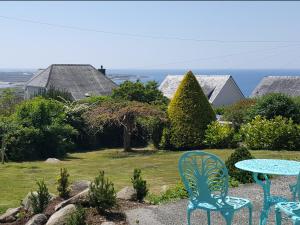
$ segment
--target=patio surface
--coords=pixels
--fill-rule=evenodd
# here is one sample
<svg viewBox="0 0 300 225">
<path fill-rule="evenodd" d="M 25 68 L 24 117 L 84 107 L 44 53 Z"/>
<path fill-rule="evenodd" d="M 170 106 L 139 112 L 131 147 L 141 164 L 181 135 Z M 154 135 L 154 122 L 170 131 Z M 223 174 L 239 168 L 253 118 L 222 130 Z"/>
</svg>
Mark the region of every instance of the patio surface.
<svg viewBox="0 0 300 225">
<path fill-rule="evenodd" d="M 176 202 L 163 205 L 146 207 L 127 211 L 126 213 L 128 221 L 130 225 L 182 225 L 186 224 L 186 210 L 187 200 L 181 200 Z M 253 225 L 259 225 L 260 210 L 262 209 L 263 195 L 262 188 L 256 184 L 248 184 L 246 185 L 241 185 L 236 188 L 230 188 L 229 192 L 231 196 L 236 196 L 250 199 L 253 204 Z M 288 184 L 296 182 L 296 177 L 284 177 L 282 176 L 272 179 L 271 192 L 272 194 L 279 195 L 291 198 L 291 194 L 289 190 Z M 191 222 L 192 225 L 206 225 L 207 221 L 206 212 L 198 210 L 193 212 Z M 235 213 L 233 224 L 238 225 L 248 224 L 248 209 L 243 209 Z M 225 224 L 224 219 L 216 212 L 212 212 L 211 217 L 211 225 L 218 225 Z M 268 225 L 274 225 L 275 223 L 274 207 L 273 206 L 269 216 Z M 291 224 L 290 222 L 283 220 L 282 225 L 287 225 Z"/>
</svg>

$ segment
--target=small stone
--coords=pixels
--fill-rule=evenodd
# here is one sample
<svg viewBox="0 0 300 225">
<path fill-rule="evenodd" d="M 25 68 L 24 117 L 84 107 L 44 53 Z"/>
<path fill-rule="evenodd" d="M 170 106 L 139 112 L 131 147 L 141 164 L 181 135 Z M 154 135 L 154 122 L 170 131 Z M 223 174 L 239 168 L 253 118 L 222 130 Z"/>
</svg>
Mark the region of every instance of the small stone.
<svg viewBox="0 0 300 225">
<path fill-rule="evenodd" d="M 62 202 L 55 206 L 55 211 L 59 210 L 67 205 L 72 204 L 79 204 L 83 205 L 88 204 L 89 201 L 88 196 L 89 188 L 88 188 L 83 191 L 72 197 Z"/>
<path fill-rule="evenodd" d="M 108 221 L 101 223 L 101 225 L 117 225 L 113 222 L 106 222 Z"/>
<path fill-rule="evenodd" d="M 61 161 L 59 159 L 53 158 L 49 158 L 44 162 L 49 163 L 58 163 Z"/>
<path fill-rule="evenodd" d="M 129 186 L 125 187 L 118 192 L 116 196 L 117 196 L 118 199 L 129 200 L 135 200 L 136 198 L 136 192 L 134 188 L 132 187 L 127 187 Z"/>
<path fill-rule="evenodd" d="M 47 217 L 43 214 L 37 214 L 33 216 L 25 225 L 42 225 L 46 223 L 47 221 Z"/>
<path fill-rule="evenodd" d="M 65 225 L 67 221 L 71 214 L 75 212 L 76 210 L 76 206 L 74 204 L 70 204 L 56 212 L 51 216 L 46 224 L 47 225 Z"/>
<path fill-rule="evenodd" d="M 7 210 L 4 214 L 0 215 L 0 223 L 12 222 L 16 220 L 15 216 L 18 214 L 21 208 L 22 207 L 17 207 L 19 208 L 11 208 Z"/>
</svg>

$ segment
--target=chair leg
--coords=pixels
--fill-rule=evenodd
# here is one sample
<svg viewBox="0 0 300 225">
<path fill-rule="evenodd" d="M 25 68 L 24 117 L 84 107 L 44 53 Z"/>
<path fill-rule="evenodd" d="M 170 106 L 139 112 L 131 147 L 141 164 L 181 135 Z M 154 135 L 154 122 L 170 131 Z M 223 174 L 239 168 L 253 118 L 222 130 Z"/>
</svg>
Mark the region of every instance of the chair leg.
<svg viewBox="0 0 300 225">
<path fill-rule="evenodd" d="M 233 218 L 234 212 L 232 211 L 228 211 L 224 212 L 221 212 L 222 216 L 224 217 L 226 221 L 226 225 L 231 225 Z"/>
<path fill-rule="evenodd" d="M 252 204 L 249 204 L 248 208 L 249 212 L 249 225 L 252 225 Z"/>
<path fill-rule="evenodd" d="M 282 219 L 280 209 L 275 207 L 275 211 L 276 225 L 281 225 L 281 221 Z"/>
<path fill-rule="evenodd" d="M 187 221 L 188 225 L 192 225 L 191 224 L 190 220 L 191 214 L 193 210 L 188 208 L 187 211 Z"/>
<path fill-rule="evenodd" d="M 207 214 L 208 225 L 212 225 L 211 224 L 210 211 L 208 209 Z"/>
</svg>

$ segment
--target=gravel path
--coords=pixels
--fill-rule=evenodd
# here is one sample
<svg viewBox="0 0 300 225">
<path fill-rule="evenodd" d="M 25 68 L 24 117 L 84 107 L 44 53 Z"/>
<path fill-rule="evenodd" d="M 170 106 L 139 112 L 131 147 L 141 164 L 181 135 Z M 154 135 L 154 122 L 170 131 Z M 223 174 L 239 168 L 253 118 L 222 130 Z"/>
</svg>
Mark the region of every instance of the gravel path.
<svg viewBox="0 0 300 225">
<path fill-rule="evenodd" d="M 131 210 L 126 212 L 127 218 L 130 225 L 181 225 L 186 224 L 186 210 L 187 200 L 181 200 L 177 202 L 158 206 L 152 206 Z M 260 211 L 262 207 L 263 197 L 262 188 L 255 184 L 250 184 L 246 185 L 240 185 L 240 187 L 235 188 L 231 188 L 229 192 L 231 196 L 236 196 L 250 199 L 253 204 L 253 225 L 258 225 L 259 221 Z M 279 177 L 272 179 L 271 193 L 283 196 L 290 198 L 291 196 L 289 189 L 288 184 L 297 182 L 295 177 Z M 197 210 L 193 212 L 191 221 L 193 225 L 206 225 L 207 223 L 206 213 L 200 210 Z M 246 208 L 235 213 L 233 224 L 237 225 L 248 224 L 248 212 Z M 225 224 L 225 222 L 219 213 L 211 213 L 211 225 L 218 225 Z M 274 206 L 269 215 L 268 225 L 275 225 Z M 283 220 L 282 225 L 292 224 Z"/>
</svg>

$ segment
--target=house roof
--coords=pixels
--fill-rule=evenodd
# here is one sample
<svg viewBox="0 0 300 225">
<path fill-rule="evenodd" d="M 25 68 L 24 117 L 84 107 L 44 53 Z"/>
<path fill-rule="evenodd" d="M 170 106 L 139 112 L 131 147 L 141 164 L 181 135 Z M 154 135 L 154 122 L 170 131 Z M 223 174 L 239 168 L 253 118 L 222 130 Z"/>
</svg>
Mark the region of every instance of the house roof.
<svg viewBox="0 0 300 225">
<path fill-rule="evenodd" d="M 256 87 L 253 91 L 251 95 L 252 97 L 261 96 L 270 93 L 283 93 L 292 96 L 300 96 L 300 76 L 265 76 L 261 81 Z"/>
<path fill-rule="evenodd" d="M 233 78 L 229 75 L 195 75 L 206 96 L 207 96 L 210 102 L 213 102 L 216 97 L 220 92 L 228 80 Z M 184 76 L 185 75 L 167 75 L 163 82 L 161 84 L 159 88 L 167 98 L 172 98 Z"/>
<path fill-rule="evenodd" d="M 47 68 L 38 70 L 33 77 L 33 78 L 28 81 L 26 85 L 28 87 L 37 87 L 46 88 L 53 87 L 70 92 L 75 100 L 85 98 L 86 94 L 93 95 L 107 95 L 111 93 L 113 88 L 118 87 L 115 83 L 102 73 L 92 66 L 88 64 L 53 64 Z"/>
</svg>

